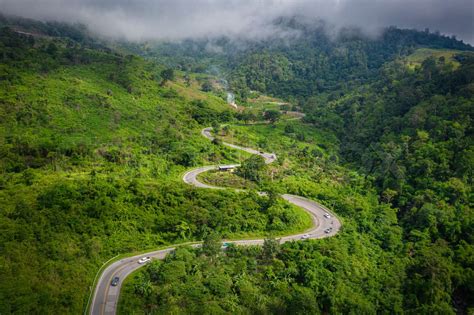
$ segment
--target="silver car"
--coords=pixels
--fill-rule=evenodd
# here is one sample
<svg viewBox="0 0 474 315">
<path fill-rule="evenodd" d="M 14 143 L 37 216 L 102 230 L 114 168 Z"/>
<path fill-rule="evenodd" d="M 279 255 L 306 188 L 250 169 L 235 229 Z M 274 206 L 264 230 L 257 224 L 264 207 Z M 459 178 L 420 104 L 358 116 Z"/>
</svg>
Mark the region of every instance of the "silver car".
<svg viewBox="0 0 474 315">
<path fill-rule="evenodd" d="M 144 264 L 151 261 L 151 258 L 149 257 L 143 257 L 138 260 L 138 264 Z"/>
</svg>

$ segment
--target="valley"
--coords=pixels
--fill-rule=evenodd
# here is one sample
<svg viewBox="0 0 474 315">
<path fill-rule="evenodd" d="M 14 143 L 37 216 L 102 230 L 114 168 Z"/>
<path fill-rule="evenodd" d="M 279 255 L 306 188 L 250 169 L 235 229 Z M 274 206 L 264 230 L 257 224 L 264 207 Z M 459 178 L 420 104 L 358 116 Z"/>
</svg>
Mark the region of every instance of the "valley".
<svg viewBox="0 0 474 315">
<path fill-rule="evenodd" d="M 471 314 L 474 309 L 474 245 L 473 180 L 474 48 L 468 43 L 442 33 L 390 26 L 383 28 L 377 36 L 352 27 L 331 30 L 329 24 L 295 15 L 271 20 L 271 30 L 285 30 L 268 36 L 209 36 L 172 40 L 151 38 L 138 40 L 103 36 L 84 25 L 0 15 L 0 314 Z"/>
</svg>

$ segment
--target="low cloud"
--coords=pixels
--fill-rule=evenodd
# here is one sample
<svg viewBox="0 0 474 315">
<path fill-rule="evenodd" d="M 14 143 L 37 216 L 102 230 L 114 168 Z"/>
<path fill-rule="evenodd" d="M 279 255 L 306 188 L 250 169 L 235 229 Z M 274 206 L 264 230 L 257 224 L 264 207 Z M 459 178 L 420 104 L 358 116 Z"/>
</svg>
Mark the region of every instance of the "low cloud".
<svg viewBox="0 0 474 315">
<path fill-rule="evenodd" d="M 324 19 L 337 28 L 344 26 L 356 26 L 373 35 L 384 26 L 395 25 L 399 27 L 438 30 L 445 34 L 454 35 L 470 43 L 474 43 L 474 4 L 472 0 L 298 0 L 0 0 L 0 11 L 4 13 L 42 20 L 52 20 L 84 23 L 92 30 L 105 36 L 135 40 L 196 38 L 223 35 L 245 37 L 261 37 L 272 36 L 277 32 L 281 35 L 281 30 L 269 23 L 277 17 L 298 15 L 303 17 Z"/>
</svg>

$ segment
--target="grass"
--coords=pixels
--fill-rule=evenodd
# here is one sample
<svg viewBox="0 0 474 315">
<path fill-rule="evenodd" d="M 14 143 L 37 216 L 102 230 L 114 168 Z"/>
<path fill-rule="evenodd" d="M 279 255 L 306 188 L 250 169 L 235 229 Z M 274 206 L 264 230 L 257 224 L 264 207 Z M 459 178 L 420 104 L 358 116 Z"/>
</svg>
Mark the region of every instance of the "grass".
<svg viewBox="0 0 474 315">
<path fill-rule="evenodd" d="M 281 104 L 289 104 L 281 99 L 265 95 L 260 94 L 255 96 L 248 99 L 248 102 L 249 106 L 254 108 L 261 109 L 280 109 Z"/>
<path fill-rule="evenodd" d="M 422 62 L 429 57 L 433 57 L 438 60 L 441 56 L 445 58 L 445 62 L 451 64 L 455 70 L 461 65 L 458 61 L 454 59 L 454 56 L 460 53 L 465 53 L 457 50 L 443 49 L 420 48 L 406 58 L 407 60 L 408 66 L 411 70 L 418 66 L 421 66 Z"/>
<path fill-rule="evenodd" d="M 266 124 L 238 125 L 234 125 L 230 127 L 231 132 L 225 135 L 220 136 L 221 140 L 231 143 L 248 147 L 263 149 L 268 152 L 275 152 L 277 155 L 282 152 L 294 151 L 296 149 L 303 149 L 307 147 L 311 150 L 313 149 L 320 150 L 323 154 L 330 153 L 336 150 L 337 146 L 337 139 L 332 135 L 316 129 L 310 126 L 304 124 L 297 120 L 292 121 L 280 121 L 274 125 Z M 291 125 L 294 132 L 285 132 L 286 125 Z"/>
<path fill-rule="evenodd" d="M 224 172 L 216 170 L 214 171 L 210 171 L 199 174 L 197 178 L 202 182 L 211 185 L 220 187 L 224 187 L 242 189 L 256 189 L 257 187 L 254 183 L 239 176 L 231 172 Z"/>
</svg>

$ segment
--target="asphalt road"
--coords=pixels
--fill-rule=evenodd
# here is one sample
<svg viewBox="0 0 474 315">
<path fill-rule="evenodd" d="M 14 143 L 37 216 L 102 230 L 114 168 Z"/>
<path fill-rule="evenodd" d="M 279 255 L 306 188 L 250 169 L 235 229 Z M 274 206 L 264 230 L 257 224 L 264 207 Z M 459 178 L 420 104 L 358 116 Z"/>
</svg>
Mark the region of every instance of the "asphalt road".
<svg viewBox="0 0 474 315">
<path fill-rule="evenodd" d="M 138 260 L 143 257 L 149 256 L 153 259 L 162 259 L 176 248 L 172 247 L 166 249 L 154 251 L 139 255 L 122 259 L 111 264 L 103 271 L 97 283 L 92 300 L 90 310 L 90 314 L 97 315 L 116 313 L 120 290 L 124 279 L 134 271 L 144 265 L 138 264 Z M 340 230 L 341 223 L 327 208 L 316 202 L 303 197 L 287 194 L 280 196 L 289 202 L 306 210 L 312 217 L 313 223 L 313 227 L 307 231 L 294 235 L 286 236 L 280 238 L 280 243 L 297 240 L 306 239 L 315 239 L 333 236 Z M 183 177 L 183 181 L 189 184 L 200 188 L 215 189 L 223 189 L 225 188 L 212 186 L 199 182 L 197 179 L 198 174 L 217 168 L 214 166 L 204 166 L 199 168 L 188 171 Z M 224 145 L 251 153 L 261 155 L 267 164 L 271 163 L 277 159 L 276 154 L 262 152 L 249 148 L 242 147 L 232 144 L 223 142 Z M 265 239 L 255 239 L 253 240 L 246 240 L 224 241 L 230 243 L 234 243 L 238 245 L 262 245 Z M 206 128 L 202 130 L 201 134 L 210 140 L 214 139 L 211 133 L 212 128 Z M 109 284 L 116 275 L 120 278 L 118 285 L 114 287 Z M 199 244 L 194 244 L 190 246 L 197 247 L 202 246 Z M 262 191 L 260 195 L 266 195 Z"/>
</svg>

